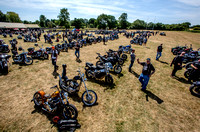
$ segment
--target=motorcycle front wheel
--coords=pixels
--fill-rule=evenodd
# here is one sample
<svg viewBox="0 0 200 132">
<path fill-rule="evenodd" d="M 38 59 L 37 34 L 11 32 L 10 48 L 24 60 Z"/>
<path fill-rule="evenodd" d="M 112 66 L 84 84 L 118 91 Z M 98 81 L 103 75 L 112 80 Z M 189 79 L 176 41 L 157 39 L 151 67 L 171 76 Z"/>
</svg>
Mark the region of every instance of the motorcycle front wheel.
<svg viewBox="0 0 200 132">
<path fill-rule="evenodd" d="M 190 74 L 190 71 L 186 70 L 184 73 L 185 78 L 188 78 Z"/>
<path fill-rule="evenodd" d="M 49 57 L 49 55 L 48 54 L 44 54 L 44 59 L 48 59 Z"/>
<path fill-rule="evenodd" d="M 105 82 L 108 84 L 113 84 L 113 79 L 111 75 L 107 75 L 105 78 Z"/>
<path fill-rule="evenodd" d="M 122 54 L 122 58 L 125 60 L 127 60 L 127 55 L 126 54 Z"/>
<path fill-rule="evenodd" d="M 27 57 L 27 59 L 23 62 L 27 65 L 31 65 L 33 63 L 33 59 L 31 57 Z"/>
<path fill-rule="evenodd" d="M 117 65 L 114 67 L 114 72 L 118 74 L 120 74 L 122 70 L 121 66 Z"/>
<path fill-rule="evenodd" d="M 82 102 L 87 106 L 92 106 L 96 103 L 97 99 L 97 97 L 96 93 L 92 90 L 87 90 L 89 91 L 85 91 L 82 95 Z"/>
<path fill-rule="evenodd" d="M 200 86 L 192 85 L 190 88 L 190 90 L 191 94 L 195 96 L 200 98 Z"/>
<path fill-rule="evenodd" d="M 63 115 L 65 119 L 77 119 L 78 115 L 78 113 L 77 109 L 74 105 L 70 104 L 69 104 L 64 108 L 63 109 Z"/>
</svg>

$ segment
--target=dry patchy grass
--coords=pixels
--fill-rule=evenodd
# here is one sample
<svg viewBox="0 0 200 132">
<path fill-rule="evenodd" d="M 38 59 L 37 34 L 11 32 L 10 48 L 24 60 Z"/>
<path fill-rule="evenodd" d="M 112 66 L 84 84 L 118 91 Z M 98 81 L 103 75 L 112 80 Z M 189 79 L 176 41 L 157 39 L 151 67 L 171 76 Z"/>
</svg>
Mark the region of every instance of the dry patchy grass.
<svg viewBox="0 0 200 132">
<path fill-rule="evenodd" d="M 83 107 L 83 103 L 77 98 L 70 99 L 70 103 L 74 104 L 77 108 L 79 112 L 78 120 L 82 126 L 78 131 L 97 131 L 95 132 L 104 131 L 156 131 L 200 131 L 200 108 L 199 110 L 200 100 L 190 94 L 188 89 L 190 85 L 179 80 L 171 79 L 170 76 L 172 69 L 168 64 L 161 63 L 155 60 L 157 46 L 162 42 L 164 45 L 163 55 L 160 60 L 164 62 L 170 63 L 174 56 L 170 52 L 171 48 L 178 45 L 183 45 L 192 43 L 194 48 L 196 49 L 200 47 L 200 34 L 196 34 L 187 32 L 168 32 L 166 37 L 158 36 L 152 36 L 148 41 L 147 48 L 140 46 L 133 46 L 136 50 L 136 56 L 142 61 L 149 57 L 152 58 L 152 62 L 156 69 L 155 73 L 151 78 L 148 87 L 149 92 L 147 97 L 144 92 L 140 92 L 140 84 L 137 77 L 141 72 L 142 68 L 139 64 L 135 63 L 133 67 L 134 73 L 133 74 L 128 72 L 130 57 L 123 67 L 122 75 L 120 76 L 113 74 L 115 87 L 111 88 L 103 84 L 103 81 L 87 81 L 88 88 L 95 90 L 98 96 L 98 105 L 91 107 Z M 11 65 L 9 74 L 5 76 L 0 76 L 1 101 L 0 106 L 0 131 L 57 131 L 57 129 L 50 124 L 50 121 L 46 115 L 36 112 L 35 113 L 34 103 L 30 102 L 34 93 L 38 90 L 43 90 L 49 93 L 53 92 L 50 87 L 58 84 L 58 77 L 56 80 L 52 74 L 53 68 L 50 60 L 40 61 L 42 60 L 34 60 L 33 65 L 27 66 Z M 62 52 L 58 58 L 58 64 L 60 68 L 58 72 L 62 73 L 61 65 L 65 63 L 67 66 L 67 74 L 70 79 L 77 74 L 76 70 L 80 67 L 84 73 L 85 62 L 96 63 L 96 52 L 99 52 L 103 54 L 109 49 L 117 49 L 119 45 L 128 45 L 130 41 L 120 34 L 120 39 L 115 41 L 109 41 L 106 46 L 101 43 L 94 44 L 81 49 L 81 57 L 82 63 L 76 63 L 73 49 L 66 53 Z M 18 46 L 21 45 L 26 51 L 28 47 L 33 47 L 35 43 L 25 43 L 20 39 Z M 183 78 L 184 69 L 176 74 L 180 77 Z M 81 98 L 81 94 L 85 91 L 81 88 L 79 95 Z M 155 100 L 163 100 L 164 102 L 160 104 Z M 42 41 L 38 42 L 40 44 L 44 44 L 44 40 L 42 36 Z M 8 43 L 9 38 L 6 39 L 2 38 Z M 50 46 L 49 44 L 45 44 L 45 46 Z"/>
</svg>

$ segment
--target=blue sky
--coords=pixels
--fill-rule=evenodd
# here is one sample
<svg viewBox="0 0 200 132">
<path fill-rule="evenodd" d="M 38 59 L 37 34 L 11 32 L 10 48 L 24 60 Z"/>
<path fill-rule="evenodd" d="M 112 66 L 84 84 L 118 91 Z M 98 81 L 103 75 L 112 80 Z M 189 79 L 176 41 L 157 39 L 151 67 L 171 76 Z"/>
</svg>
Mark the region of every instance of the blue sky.
<svg viewBox="0 0 200 132">
<path fill-rule="evenodd" d="M 103 13 L 113 15 L 117 18 L 124 12 L 128 14 L 128 22 L 132 22 L 137 19 L 141 19 L 150 22 L 161 22 L 166 24 L 169 23 L 169 24 L 176 23 L 180 23 L 188 21 L 193 25 L 200 24 L 200 0 L 97 0 L 99 1 L 91 0 L 0 0 L 0 9 L 4 14 L 8 11 L 13 11 L 19 14 L 20 18 L 23 20 L 28 20 L 33 21 L 38 20 L 41 14 L 45 15 L 49 19 L 57 19 L 57 15 L 58 15 L 61 8 L 68 8 L 70 15 L 70 19 L 79 18 L 97 18 L 97 16 Z"/>
</svg>

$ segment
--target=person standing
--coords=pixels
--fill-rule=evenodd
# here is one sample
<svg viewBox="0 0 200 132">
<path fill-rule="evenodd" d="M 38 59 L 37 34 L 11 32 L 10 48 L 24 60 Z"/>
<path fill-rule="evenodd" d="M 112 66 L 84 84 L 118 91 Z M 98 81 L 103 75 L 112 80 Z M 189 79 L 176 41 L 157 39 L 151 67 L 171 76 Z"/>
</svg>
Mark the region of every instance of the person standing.
<svg viewBox="0 0 200 132">
<path fill-rule="evenodd" d="M 129 72 L 131 72 L 131 69 L 134 63 L 136 55 L 133 53 L 135 53 L 135 49 L 132 49 L 130 57 L 131 57 L 131 62 L 129 66 Z"/>
<path fill-rule="evenodd" d="M 161 46 L 164 44 L 160 44 L 160 46 L 158 46 L 157 51 L 156 60 L 160 60 L 159 59 L 162 55 L 162 51 L 163 47 Z"/>
<path fill-rule="evenodd" d="M 47 36 L 48 35 L 44 34 L 45 43 L 46 43 L 47 37 Z"/>
<path fill-rule="evenodd" d="M 182 52 L 181 54 L 175 57 L 171 63 L 170 67 L 171 65 L 171 68 L 173 64 L 174 66 L 174 68 L 171 75 L 172 78 L 176 76 L 175 75 L 177 71 L 182 69 L 182 63 L 184 59 L 185 52 Z"/>
<path fill-rule="evenodd" d="M 58 55 L 58 51 L 56 50 L 54 46 L 52 48 L 51 60 L 52 58 L 52 63 L 54 66 L 54 71 L 55 73 L 58 69 L 58 66 L 56 64 Z"/>
<path fill-rule="evenodd" d="M 150 58 L 147 58 L 147 62 L 140 62 L 139 59 L 138 57 L 137 62 L 143 66 L 142 74 L 139 76 L 139 81 L 140 81 L 142 85 L 142 89 L 140 90 L 145 91 L 149 81 L 150 77 L 155 73 L 155 69 L 153 65 L 152 66 Z"/>
<path fill-rule="evenodd" d="M 78 60 L 80 56 L 80 44 L 79 46 L 78 42 L 76 42 L 75 51 L 75 55 L 77 58 Z"/>
<path fill-rule="evenodd" d="M 105 42 L 105 35 L 104 33 L 103 40 L 103 44 L 106 45 Z"/>
<path fill-rule="evenodd" d="M 62 35 L 63 39 L 63 43 L 64 42 L 64 38 L 65 36 L 64 31 Z"/>
</svg>

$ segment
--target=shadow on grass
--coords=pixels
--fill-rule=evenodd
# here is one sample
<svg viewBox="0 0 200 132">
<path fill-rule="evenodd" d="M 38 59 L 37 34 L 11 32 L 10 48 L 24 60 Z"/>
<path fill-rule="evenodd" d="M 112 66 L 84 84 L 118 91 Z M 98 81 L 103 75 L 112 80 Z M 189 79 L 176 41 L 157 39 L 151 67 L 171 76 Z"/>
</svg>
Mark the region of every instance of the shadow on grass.
<svg viewBox="0 0 200 132">
<path fill-rule="evenodd" d="M 170 64 L 167 62 L 162 61 L 158 60 L 158 62 L 168 65 Z"/>
<path fill-rule="evenodd" d="M 131 71 L 132 74 L 137 78 L 139 78 L 140 75 L 135 72 L 136 71 Z"/>
<path fill-rule="evenodd" d="M 100 85 L 103 87 L 107 88 L 103 90 L 105 91 L 109 89 L 114 89 L 116 85 L 115 84 L 114 82 L 112 85 L 106 84 L 106 82 L 102 80 L 91 79 L 89 80 L 88 81 L 99 84 Z"/>
<path fill-rule="evenodd" d="M 76 62 L 81 63 L 82 61 L 81 60 L 77 58 L 76 61 Z"/>
<path fill-rule="evenodd" d="M 164 102 L 164 101 L 157 96 L 151 92 L 147 90 L 146 90 L 142 92 L 146 93 L 146 101 L 149 101 L 148 98 L 149 97 L 154 100 L 157 101 L 158 104 L 160 104 Z"/>
<path fill-rule="evenodd" d="M 189 82 L 184 78 L 175 76 L 174 79 L 175 79 L 180 82 L 187 84 L 192 84 Z"/>
<path fill-rule="evenodd" d="M 123 73 L 120 73 L 118 74 L 113 71 L 110 71 L 110 73 L 111 73 L 119 78 L 123 77 L 124 76 Z"/>
<path fill-rule="evenodd" d="M 53 75 L 56 80 L 59 75 L 57 72 L 53 72 L 52 75 Z"/>
<path fill-rule="evenodd" d="M 61 117 L 61 119 L 65 119 L 64 118 L 62 114 L 62 111 L 61 110 L 57 111 L 53 114 L 51 114 L 47 112 L 42 110 L 41 108 L 34 106 L 35 109 L 31 112 L 31 114 L 38 113 L 42 115 L 45 115 L 48 119 L 50 122 L 50 124 L 52 124 L 51 128 L 56 127 L 58 131 L 59 132 L 63 131 L 63 130 L 67 131 L 71 131 L 69 132 L 74 131 L 77 129 L 81 127 L 80 124 L 77 123 L 76 126 L 72 127 L 69 127 L 62 129 L 59 128 L 59 125 L 56 125 L 58 124 L 53 122 L 53 118 L 56 116 Z M 70 125 L 69 123 L 68 125 Z M 73 125 L 75 125 L 74 123 Z"/>
</svg>

